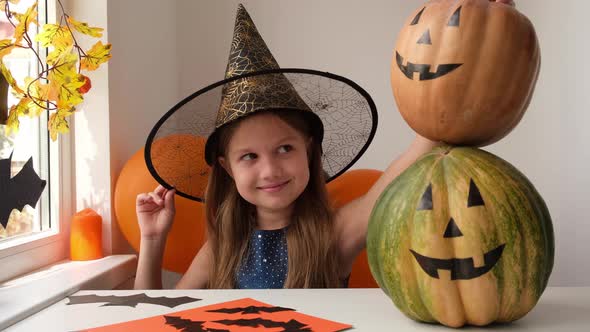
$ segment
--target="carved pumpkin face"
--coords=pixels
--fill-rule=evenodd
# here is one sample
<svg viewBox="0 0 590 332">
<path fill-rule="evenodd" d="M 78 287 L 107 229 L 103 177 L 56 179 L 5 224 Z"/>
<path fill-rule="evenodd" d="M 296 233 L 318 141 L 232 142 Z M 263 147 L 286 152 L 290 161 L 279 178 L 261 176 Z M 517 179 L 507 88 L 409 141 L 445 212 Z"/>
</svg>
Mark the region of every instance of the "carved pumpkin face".
<svg viewBox="0 0 590 332">
<path fill-rule="evenodd" d="M 452 258 L 442 259 L 425 256 L 411 249 L 410 251 L 424 272 L 433 278 L 439 278 L 438 270 L 450 270 L 450 280 L 463 280 L 476 278 L 490 271 L 496 264 L 500 258 L 506 244 L 501 244 L 493 249 L 488 251 L 483 254 L 483 266 L 474 267 L 474 257 L 460 258 Z M 472 180 L 471 180 L 467 199 L 465 203 L 466 208 L 472 208 L 485 207 L 485 203 L 478 188 Z M 451 217 L 445 228 L 444 234 L 441 234 L 442 237 L 451 241 L 464 236 L 460 228 L 453 218 Z M 431 211 L 435 208 L 432 198 L 432 185 L 430 184 L 422 196 L 417 210 L 422 211 L 426 210 Z"/>
<path fill-rule="evenodd" d="M 418 133 L 433 140 L 442 141 L 453 144 L 482 146 L 499 140 L 511 131 L 521 119 L 529 103 L 537 77 L 540 61 L 539 47 L 533 26 L 527 18 L 510 6 L 485 0 L 434 0 L 421 7 L 409 17 L 399 34 L 391 64 L 391 82 L 398 109 L 408 124 Z"/>
<path fill-rule="evenodd" d="M 370 219 L 367 234 L 367 255 L 372 273 L 377 283 L 403 313 L 414 319 L 457 327 L 465 324 L 484 325 L 494 321 L 513 321 L 525 315 L 535 304 L 546 286 L 553 265 L 554 247 L 551 218 L 543 199 L 524 175 L 506 161 L 490 153 L 475 148 L 442 146 L 424 155 L 389 184 L 375 204 Z"/>
</svg>

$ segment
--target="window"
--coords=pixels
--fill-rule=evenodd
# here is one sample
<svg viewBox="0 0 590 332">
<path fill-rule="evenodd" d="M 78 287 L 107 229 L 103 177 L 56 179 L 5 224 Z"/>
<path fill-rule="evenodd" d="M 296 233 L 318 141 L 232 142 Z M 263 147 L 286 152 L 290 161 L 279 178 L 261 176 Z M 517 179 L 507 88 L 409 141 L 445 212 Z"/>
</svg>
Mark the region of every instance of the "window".
<svg viewBox="0 0 590 332">
<path fill-rule="evenodd" d="M 35 169 L 42 179 L 46 179 L 48 170 L 47 153 L 41 150 L 43 146 L 48 146 L 41 131 L 46 129 L 46 124 L 38 118 L 22 118 L 19 133 L 8 135 L 5 125 L 0 127 L 0 159 L 11 159 L 10 168 L 12 177 L 16 175 L 23 167 L 31 157 Z M 47 217 L 47 191 L 44 190 L 42 198 L 35 209 L 28 205 L 20 211 L 16 209 L 12 210 L 5 229 L 0 223 L 0 241 L 6 241 L 16 237 L 36 233 L 51 228 L 50 221 Z M 5 56 L 3 60 L 7 68 L 9 68 L 17 81 L 23 82 L 25 77 L 34 76 L 38 72 L 36 60 L 31 53 L 24 49 L 14 49 L 11 53 Z M 10 38 L 14 32 L 14 28 L 8 21 L 4 13 L 0 13 L 0 39 Z M 13 10 L 22 12 L 32 4 L 34 0 L 27 0 L 15 5 Z M 17 101 L 10 89 L 7 93 L 7 105 L 15 105 Z M 31 33 L 35 32 L 32 24 Z"/>
<path fill-rule="evenodd" d="M 10 159 L 11 176 L 16 176 L 31 158 L 34 169 L 41 179 L 46 180 L 46 184 L 41 196 L 35 207 L 26 206 L 20 211 L 12 210 L 6 227 L 0 226 L 0 282 L 64 258 L 67 245 L 63 234 L 64 222 L 60 216 L 71 215 L 68 208 L 71 204 L 66 204 L 71 198 L 59 196 L 70 191 L 59 189 L 69 185 L 62 175 L 69 161 L 68 155 L 63 151 L 68 151 L 69 139 L 60 137 L 57 142 L 50 142 L 47 127 L 48 116 L 46 112 L 39 117 L 29 118 L 20 118 L 20 128 L 17 134 L 8 135 L 5 126 L 0 125 L 0 159 Z M 35 76 L 39 69 L 37 60 L 32 52 L 22 49 L 15 49 L 3 58 L 4 63 L 11 71 L 15 79 L 22 83 L 26 76 Z M 38 21 L 40 26 L 47 22 L 51 12 L 55 13 L 55 0 L 38 0 Z M 0 39 L 11 38 L 14 28 L 7 20 L 4 12 L 0 12 Z M 22 0 L 17 4 L 11 4 L 11 10 L 22 13 L 37 0 Z M 10 106 L 16 103 L 16 99 L 9 90 L 6 103 Z M 30 36 L 34 41 L 35 25 L 30 25 Z M 39 54 L 45 56 L 45 50 L 39 50 Z"/>
</svg>

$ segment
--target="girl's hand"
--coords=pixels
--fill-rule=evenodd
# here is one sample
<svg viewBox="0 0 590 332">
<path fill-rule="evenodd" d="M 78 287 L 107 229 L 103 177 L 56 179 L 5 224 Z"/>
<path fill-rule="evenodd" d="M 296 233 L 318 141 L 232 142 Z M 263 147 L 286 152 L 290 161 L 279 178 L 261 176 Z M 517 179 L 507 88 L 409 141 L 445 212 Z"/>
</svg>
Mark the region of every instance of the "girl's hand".
<svg viewBox="0 0 590 332">
<path fill-rule="evenodd" d="M 152 192 L 139 194 L 136 199 L 136 211 L 142 239 L 153 240 L 165 240 L 172 225 L 175 213 L 174 198 L 175 189 L 169 190 L 160 185 Z"/>
</svg>

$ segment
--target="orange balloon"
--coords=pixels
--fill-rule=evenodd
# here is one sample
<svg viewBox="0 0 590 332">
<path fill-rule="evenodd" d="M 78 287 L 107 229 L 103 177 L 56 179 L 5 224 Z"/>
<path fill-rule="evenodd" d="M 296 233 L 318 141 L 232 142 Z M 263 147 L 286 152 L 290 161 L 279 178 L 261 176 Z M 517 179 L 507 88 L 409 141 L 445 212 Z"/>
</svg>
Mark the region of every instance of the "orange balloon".
<svg viewBox="0 0 590 332">
<path fill-rule="evenodd" d="M 338 208 L 363 195 L 369 190 L 382 174 L 382 171 L 370 169 L 358 169 L 345 172 L 340 176 L 327 184 L 328 195 L 334 208 Z M 348 287 L 351 288 L 378 288 L 378 285 L 371 274 L 367 259 L 366 250 L 363 250 L 357 257 L 353 265 Z"/>
<path fill-rule="evenodd" d="M 176 215 L 167 240 L 163 260 L 163 268 L 179 273 L 185 273 L 194 257 L 205 241 L 205 232 L 206 226 L 204 204 L 175 195 Z M 114 198 L 115 215 L 120 229 L 131 246 L 139 253 L 140 243 L 140 231 L 136 214 L 136 198 L 138 194 L 152 191 L 159 185 L 147 168 L 144 158 L 144 149 L 140 149 L 130 158 L 124 166 L 116 183 Z M 194 135 L 175 135 L 162 138 L 160 144 L 165 144 L 172 140 L 176 145 L 180 140 L 187 140 L 186 144 L 195 144 Z M 204 139 L 198 139 L 199 144 L 205 144 Z M 182 155 L 176 156 L 182 159 Z"/>
</svg>

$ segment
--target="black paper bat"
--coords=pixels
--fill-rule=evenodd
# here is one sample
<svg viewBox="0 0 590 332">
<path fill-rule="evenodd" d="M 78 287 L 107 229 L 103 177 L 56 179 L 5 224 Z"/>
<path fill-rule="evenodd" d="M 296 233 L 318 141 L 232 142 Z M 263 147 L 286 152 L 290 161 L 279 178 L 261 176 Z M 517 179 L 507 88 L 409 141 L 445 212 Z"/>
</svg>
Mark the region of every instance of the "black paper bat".
<svg viewBox="0 0 590 332">
<path fill-rule="evenodd" d="M 39 178 L 33 167 L 33 161 L 31 156 L 18 174 L 11 178 L 11 166 L 12 152 L 8 159 L 0 159 L 0 222 L 5 229 L 11 212 L 14 209 L 21 211 L 25 205 L 30 205 L 34 209 L 46 185 L 46 181 Z"/>
<path fill-rule="evenodd" d="M 294 309 L 276 306 L 272 307 L 258 306 L 247 306 L 249 307 L 226 308 L 217 309 L 213 310 L 208 310 L 207 312 L 233 313 L 252 314 L 258 314 L 262 312 L 266 312 L 271 313 L 285 311 L 295 311 Z"/>
<path fill-rule="evenodd" d="M 312 332 L 312 330 L 305 324 L 293 319 L 287 322 L 268 320 L 260 318 L 254 319 L 225 320 L 214 321 L 214 322 L 230 326 L 234 325 L 241 326 L 245 326 L 252 327 L 256 328 L 260 326 L 268 328 L 284 328 L 279 332 Z"/>
<path fill-rule="evenodd" d="M 108 302 L 101 306 L 123 306 L 136 307 L 138 303 L 145 303 L 165 306 L 172 308 L 183 304 L 202 300 L 197 298 L 185 297 L 187 296 L 173 298 L 167 297 L 150 297 L 143 293 L 125 296 L 121 296 L 107 295 L 109 296 L 91 295 L 70 296 L 67 298 L 71 301 L 66 305 L 93 303 L 99 303 Z"/>
<path fill-rule="evenodd" d="M 166 325 L 169 325 L 181 331 L 186 332 L 230 332 L 230 330 L 222 329 L 211 329 L 203 327 L 203 325 L 207 321 L 193 321 L 189 319 L 184 319 L 180 317 L 172 316 L 163 316 L 166 320 Z"/>
</svg>

